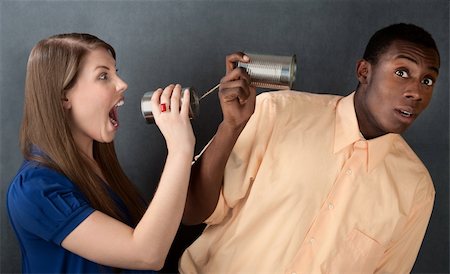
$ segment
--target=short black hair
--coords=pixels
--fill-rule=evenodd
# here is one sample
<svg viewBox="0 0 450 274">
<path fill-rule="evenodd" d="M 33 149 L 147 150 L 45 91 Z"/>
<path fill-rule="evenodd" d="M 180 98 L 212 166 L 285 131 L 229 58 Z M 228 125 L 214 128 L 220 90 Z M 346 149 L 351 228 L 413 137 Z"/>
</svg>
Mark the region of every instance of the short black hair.
<svg viewBox="0 0 450 274">
<path fill-rule="evenodd" d="M 436 44 L 430 33 L 420 27 L 413 24 L 399 23 L 388 26 L 377 31 L 370 39 L 366 47 L 363 57 L 363 59 L 369 62 L 374 65 L 378 62 L 380 55 L 383 54 L 392 43 L 399 40 L 408 42 L 422 46 L 427 48 L 431 48 L 435 50 L 439 57 L 439 52 L 437 48 Z"/>
</svg>

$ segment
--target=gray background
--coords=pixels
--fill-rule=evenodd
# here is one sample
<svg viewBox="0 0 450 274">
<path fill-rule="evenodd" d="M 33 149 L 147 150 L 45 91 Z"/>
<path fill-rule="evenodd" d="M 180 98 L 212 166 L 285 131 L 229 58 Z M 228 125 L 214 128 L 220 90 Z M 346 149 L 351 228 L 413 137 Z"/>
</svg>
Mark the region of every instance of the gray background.
<svg viewBox="0 0 450 274">
<path fill-rule="evenodd" d="M 140 114 L 139 103 L 143 93 L 174 82 L 187 86 L 194 86 L 200 94 L 216 84 L 224 74 L 224 60 L 226 55 L 235 51 L 248 51 L 285 55 L 296 54 L 298 62 L 297 80 L 294 89 L 346 95 L 356 87 L 355 65 L 371 35 L 380 28 L 396 22 L 410 22 L 422 26 L 434 36 L 441 53 L 441 72 L 430 107 L 407 132 L 405 137 L 430 171 L 436 188 L 436 201 L 431 221 L 414 269 L 415 273 L 449 273 L 449 99 L 448 95 L 449 0 L 439 1 L 366 1 L 348 1 L 0 1 L 0 8 L 0 173 L 1 260 L 0 273 L 20 272 L 20 252 L 5 211 L 5 193 L 8 185 L 22 161 L 18 146 L 18 132 L 21 119 L 26 61 L 30 50 L 37 41 L 53 34 L 67 32 L 86 32 L 94 34 L 112 44 L 117 51 L 119 72 L 129 85 L 125 104 L 120 111 L 121 126 L 116 139 L 116 146 L 120 160 L 127 174 L 135 182 L 146 197 L 151 198 L 160 174 L 166 154 L 164 140 L 156 127 L 145 123 Z M 193 121 L 197 142 L 196 149 L 197 153 L 214 133 L 222 117 L 217 97 L 213 95 L 202 100 L 199 118 Z M 181 227 L 164 271 L 175 271 L 176 261 L 181 251 L 199 232 L 201 227 Z"/>
</svg>

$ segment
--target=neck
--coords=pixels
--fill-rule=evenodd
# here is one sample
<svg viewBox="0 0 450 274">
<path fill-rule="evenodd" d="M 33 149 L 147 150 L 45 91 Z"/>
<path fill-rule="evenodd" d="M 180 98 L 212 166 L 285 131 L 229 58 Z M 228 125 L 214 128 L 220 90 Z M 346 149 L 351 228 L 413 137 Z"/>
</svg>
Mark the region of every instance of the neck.
<svg viewBox="0 0 450 274">
<path fill-rule="evenodd" d="M 88 158 L 94 160 L 93 153 L 93 139 L 85 135 L 81 134 L 78 132 L 73 132 L 72 130 L 72 135 L 76 145 L 78 149 L 81 153 L 82 154 Z"/>
<path fill-rule="evenodd" d="M 366 140 L 369 140 L 384 135 L 385 133 L 377 128 L 371 118 L 367 110 L 368 109 L 364 100 L 364 89 L 363 91 L 360 86 L 355 92 L 354 101 L 354 106 L 358 123 L 359 128 L 361 133 Z"/>
</svg>

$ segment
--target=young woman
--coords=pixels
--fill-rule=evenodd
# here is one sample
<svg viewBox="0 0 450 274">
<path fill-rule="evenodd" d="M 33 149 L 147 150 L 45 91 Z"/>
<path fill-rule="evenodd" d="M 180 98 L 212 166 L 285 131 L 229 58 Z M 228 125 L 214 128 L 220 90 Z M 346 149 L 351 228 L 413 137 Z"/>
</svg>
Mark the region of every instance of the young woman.
<svg viewBox="0 0 450 274">
<path fill-rule="evenodd" d="M 189 118 L 189 93 L 185 92 L 180 107 L 181 85 L 171 85 L 154 93 L 152 99 L 155 121 L 166 141 L 168 152 L 165 166 L 156 193 L 148 207 L 122 170 L 115 153 L 113 141 L 119 126 L 118 109 L 124 102 L 124 95 L 127 85 L 118 75 L 115 63 L 115 51 L 110 45 L 92 35 L 71 33 L 53 36 L 41 41 L 32 49 L 27 66 L 23 122 L 21 127 L 20 142 L 25 161 L 10 185 L 7 198 L 7 206 L 11 222 L 21 246 L 24 273 L 34 272 L 45 273 L 99 273 L 135 270 L 158 270 L 162 267 L 181 220 L 187 191 L 195 140 Z"/>
</svg>

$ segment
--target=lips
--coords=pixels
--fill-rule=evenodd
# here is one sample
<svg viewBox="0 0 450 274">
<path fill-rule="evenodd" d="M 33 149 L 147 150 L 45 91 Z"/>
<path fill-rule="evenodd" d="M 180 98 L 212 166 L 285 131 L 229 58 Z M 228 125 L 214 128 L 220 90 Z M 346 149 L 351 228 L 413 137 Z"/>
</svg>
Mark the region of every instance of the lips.
<svg viewBox="0 0 450 274">
<path fill-rule="evenodd" d="M 403 106 L 401 107 L 395 108 L 395 112 L 399 115 L 398 116 L 403 123 L 407 123 L 408 124 L 412 122 L 417 116 L 417 114 L 413 108 L 408 106 Z"/>
<path fill-rule="evenodd" d="M 413 116 L 413 113 L 405 110 L 398 110 L 401 115 L 408 118 Z"/>
<path fill-rule="evenodd" d="M 122 106 L 124 104 L 124 100 L 122 99 L 121 98 L 111 110 L 110 109 L 109 115 L 109 119 L 112 125 L 116 128 L 119 126 L 118 117 L 118 107 Z"/>
</svg>

